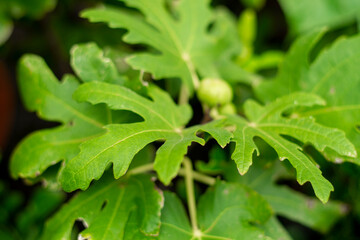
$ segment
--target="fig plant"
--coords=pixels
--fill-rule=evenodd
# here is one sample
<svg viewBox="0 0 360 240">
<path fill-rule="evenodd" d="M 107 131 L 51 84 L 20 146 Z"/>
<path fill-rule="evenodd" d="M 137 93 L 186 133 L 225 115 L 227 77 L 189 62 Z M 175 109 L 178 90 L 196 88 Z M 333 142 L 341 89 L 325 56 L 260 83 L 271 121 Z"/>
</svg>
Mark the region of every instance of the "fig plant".
<svg viewBox="0 0 360 240">
<path fill-rule="evenodd" d="M 263 64 L 253 55 L 254 28 L 248 33 L 239 33 L 234 16 L 227 9 L 210 7 L 210 0 L 183 0 L 179 1 L 151 0 L 121 0 L 123 7 L 101 6 L 83 11 L 81 16 L 92 22 L 102 22 L 113 28 L 127 30 L 122 41 L 130 45 L 140 46 L 124 59 L 107 53 L 95 43 L 76 44 L 71 50 L 71 64 L 74 74 L 67 74 L 59 81 L 41 57 L 31 54 L 22 57 L 18 66 L 18 81 L 23 101 L 28 110 L 36 112 L 41 119 L 59 123 L 57 127 L 35 131 L 19 143 L 11 158 L 10 170 L 13 177 L 35 181 L 56 182 L 65 192 L 79 191 L 46 222 L 41 239 L 70 239 L 76 235 L 83 239 L 292 239 L 276 216 L 281 216 L 300 223 L 321 232 L 326 232 L 346 211 L 343 203 L 328 200 L 334 188 L 330 181 L 323 176 L 319 163 L 324 158 L 335 163 L 348 162 L 359 164 L 359 100 L 356 90 L 360 89 L 360 78 L 356 69 L 359 65 L 360 37 L 356 36 L 338 40 L 325 51 L 320 52 L 313 62 L 309 62 L 310 53 L 326 31 L 322 29 L 309 32 L 299 37 L 285 56 L 273 53 L 282 62 L 275 79 L 267 79 L 256 72 Z M 301 185 L 309 182 L 316 198 L 276 182 L 280 179 L 296 180 Z M 245 87 L 253 89 L 254 94 L 244 100 L 237 89 Z M 245 17 L 240 18 L 239 26 L 254 20 L 254 12 L 248 10 Z M 118 63 L 125 61 L 129 67 L 125 72 L 119 68 Z M 185 188 L 185 195 L 176 187 L 183 181 Z M 168 85 L 175 86 L 175 94 L 169 94 Z M 77 230 L 75 222 L 81 222 L 83 227 Z M 245 58 L 241 47 L 247 51 Z"/>
</svg>

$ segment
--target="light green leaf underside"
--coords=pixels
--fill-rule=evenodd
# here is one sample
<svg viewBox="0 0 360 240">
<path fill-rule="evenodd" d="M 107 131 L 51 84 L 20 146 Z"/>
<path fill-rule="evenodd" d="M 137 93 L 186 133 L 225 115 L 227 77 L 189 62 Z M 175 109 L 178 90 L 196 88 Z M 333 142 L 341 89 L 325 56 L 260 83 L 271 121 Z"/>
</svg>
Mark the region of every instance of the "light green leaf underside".
<svg viewBox="0 0 360 240">
<path fill-rule="evenodd" d="M 333 189 L 332 185 L 322 176 L 321 172 L 314 162 L 307 157 L 300 146 L 284 138 L 282 135 L 290 136 L 304 143 L 309 143 L 313 144 L 315 148 L 322 152 L 327 148 L 330 148 L 342 155 L 353 157 L 357 155 L 353 145 L 345 138 L 345 134 L 341 131 L 322 126 L 318 124 L 312 118 L 286 118 L 281 115 L 287 111 L 299 106 L 308 106 L 324 104 L 323 100 L 315 95 L 304 93 L 296 93 L 282 97 L 265 106 L 261 106 L 250 100 L 245 103 L 244 108 L 248 121 L 238 116 L 230 116 L 228 120 L 230 124 L 234 124 L 236 127 L 233 140 L 237 144 L 231 158 L 236 162 L 239 172 L 242 174 L 246 173 L 252 163 L 252 158 L 254 151 L 260 152 L 253 141 L 253 137 L 259 137 L 266 141 L 270 146 L 274 148 L 281 160 L 287 159 L 293 165 L 297 172 L 297 180 L 301 185 L 308 181 L 312 184 L 316 195 L 321 201 L 326 202 L 330 193 Z"/>
<path fill-rule="evenodd" d="M 272 213 L 270 208 L 266 201 L 253 191 L 238 184 L 230 183 L 218 182 L 212 187 L 200 198 L 198 205 L 198 221 L 201 234 L 201 239 L 207 240 L 214 239 L 224 240 L 239 239 L 272 239 L 264 234 L 263 228 L 269 228 L 270 221 Z M 194 234 L 188 220 L 184 209 L 179 199 L 172 193 L 165 192 L 165 205 L 162 211 L 162 218 L 161 216 L 162 225 L 159 238 L 164 239 L 184 240 L 189 239 L 198 239 Z M 284 232 L 278 231 L 272 231 L 273 236 L 275 232 L 279 234 Z M 274 239 L 279 239 L 275 235 Z"/>
<path fill-rule="evenodd" d="M 94 240 L 98 240 L 103 239 L 112 240 L 124 239 L 125 229 L 132 229 L 135 224 L 141 239 L 146 239 L 146 235 L 155 235 L 159 234 L 160 226 L 160 215 L 163 199 L 162 194 L 154 188 L 154 183 L 152 183 L 149 176 L 136 175 L 138 176 L 115 182 L 111 176 L 106 176 L 92 186 L 85 192 L 80 192 L 66 204 L 47 222 L 41 239 L 65 240 L 70 240 L 73 226 L 76 220 L 81 220 L 85 224 L 86 229 L 80 233 L 83 238 L 90 238 Z"/>
<path fill-rule="evenodd" d="M 300 223 L 323 233 L 328 232 L 335 222 L 341 218 L 346 212 L 346 205 L 333 201 L 323 204 L 315 198 L 307 196 L 299 192 L 295 191 L 284 185 L 282 186 L 276 184 L 276 181 L 288 176 L 288 174 L 283 166 L 278 162 L 271 162 L 270 164 L 268 159 L 261 159 L 261 157 L 255 160 L 254 159 L 254 164 L 246 175 L 240 176 L 237 171 L 234 170 L 232 164 L 227 169 L 225 174 L 228 181 L 233 181 L 242 183 L 258 192 L 263 197 L 264 197 L 274 210 L 276 214 Z"/>
<path fill-rule="evenodd" d="M 302 52 L 301 58 L 308 59 L 313 42 L 318 40 L 319 33 L 314 32 L 302 37 L 295 42 L 286 62 L 280 72 L 286 72 L 287 78 L 280 78 L 259 86 L 256 90 L 260 98 L 266 101 L 276 98 L 271 92 L 276 92 L 278 96 L 287 94 L 296 91 L 305 91 L 314 93 L 322 97 L 328 104 L 324 107 L 317 107 L 301 110 L 300 115 L 305 116 L 313 116 L 318 122 L 327 126 L 337 128 L 342 130 L 346 133 L 346 137 L 354 144 L 358 152 L 360 151 L 360 132 L 358 128 L 360 121 L 360 99 L 358 94 L 360 87 L 360 74 L 358 70 L 360 63 L 360 36 L 358 35 L 347 39 L 343 38 L 337 41 L 328 49 L 322 52 L 312 64 L 293 65 L 292 61 L 290 56 L 295 52 Z M 360 157 L 352 158 L 341 156 L 333 151 L 326 151 L 325 156 L 330 160 L 337 162 L 349 161 L 360 164 Z M 298 70 L 290 71 L 286 70 L 286 65 Z M 307 51 L 303 51 L 303 45 L 309 46 Z M 299 79 L 298 74 L 300 70 L 302 73 Z M 288 88 L 286 86 L 293 86 Z"/>
<path fill-rule="evenodd" d="M 26 138 L 18 145 L 11 158 L 10 167 L 11 173 L 13 177 L 34 177 L 42 172 L 48 167 L 56 163 L 61 160 L 72 158 L 78 151 L 78 145 L 82 142 L 87 140 L 104 132 L 103 127 L 108 121 L 105 106 L 95 106 L 85 103 L 81 104 L 72 99 L 72 94 L 79 85 L 78 81 L 73 76 L 66 76 L 62 82 L 58 81 L 41 58 L 33 55 L 26 55 L 21 60 L 19 66 L 19 84 L 20 90 L 24 103 L 28 110 L 37 112 L 40 117 L 46 120 L 52 121 L 61 122 L 62 126 L 56 128 L 37 131 Z"/>
<path fill-rule="evenodd" d="M 294 0 L 279 0 L 280 5 L 284 11 L 286 17 L 288 21 L 290 26 L 290 30 L 292 34 L 297 34 L 314 29 L 314 28 L 326 26 L 335 27 L 346 25 L 352 22 L 355 22 L 356 16 L 360 9 L 360 2 L 356 0 L 315 0 L 317 1 L 305 0 L 300 1 Z"/>
<path fill-rule="evenodd" d="M 174 103 L 169 95 L 155 86 L 150 86 L 148 92 L 152 100 L 147 99 L 124 87 L 105 83 L 95 82 L 84 84 L 76 91 L 74 96 L 81 101 L 88 101 L 94 104 L 105 103 L 112 109 L 121 110 L 129 110 L 141 116 L 144 120 L 143 122 L 124 124 L 111 124 L 106 126 L 107 133 L 99 137 L 88 141 L 81 145 L 79 155 L 67 162 L 61 174 L 60 179 L 63 187 L 67 192 L 78 188 L 86 189 L 93 179 L 99 179 L 109 163 L 113 163 L 113 167 L 115 178 L 118 178 L 126 172 L 135 154 L 148 144 L 155 141 L 162 140 L 166 141 L 158 150 L 156 155 L 154 169 L 156 170 L 161 181 L 168 184 L 177 173 L 184 156 L 187 152 L 187 148 L 192 142 L 205 143 L 203 139 L 196 136 L 196 133 L 200 130 L 208 132 L 223 146 L 228 143 L 232 135 L 227 131 L 221 128 L 221 121 L 215 121 L 205 125 L 192 127 L 184 130 L 183 127 L 189 120 L 191 116 L 191 110 L 188 105 L 182 105 L 178 106 Z"/>
</svg>

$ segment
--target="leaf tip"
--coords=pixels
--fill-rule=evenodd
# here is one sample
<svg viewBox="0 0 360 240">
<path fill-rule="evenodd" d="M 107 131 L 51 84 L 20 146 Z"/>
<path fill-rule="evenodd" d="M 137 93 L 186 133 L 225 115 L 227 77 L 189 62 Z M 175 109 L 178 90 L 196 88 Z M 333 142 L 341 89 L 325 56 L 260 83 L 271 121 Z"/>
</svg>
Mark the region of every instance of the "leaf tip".
<svg viewBox="0 0 360 240">
<path fill-rule="evenodd" d="M 347 156 L 354 158 L 355 158 L 359 155 L 358 154 L 355 148 L 353 149 L 347 153 Z"/>
<path fill-rule="evenodd" d="M 248 171 L 249 167 L 245 168 L 237 168 L 239 173 L 241 176 L 245 175 Z"/>
</svg>

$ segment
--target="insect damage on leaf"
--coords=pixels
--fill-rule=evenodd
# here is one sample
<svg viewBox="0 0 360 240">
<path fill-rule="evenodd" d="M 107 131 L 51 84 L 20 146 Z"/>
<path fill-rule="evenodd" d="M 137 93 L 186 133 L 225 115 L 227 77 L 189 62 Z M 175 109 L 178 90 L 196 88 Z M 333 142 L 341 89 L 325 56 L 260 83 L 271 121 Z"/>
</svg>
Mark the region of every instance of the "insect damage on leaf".
<svg viewBox="0 0 360 240">
<path fill-rule="evenodd" d="M 160 212 L 164 201 L 162 193 L 155 189 L 154 183 L 150 180 L 150 176 L 140 175 L 119 181 L 114 181 L 110 175 L 107 175 L 85 192 L 80 192 L 58 211 L 47 223 L 41 239 L 49 239 L 58 240 L 70 238 L 72 228 L 76 220 L 80 219 L 87 225 L 85 230 L 80 233 L 83 238 L 100 239 L 122 239 L 126 232 L 130 232 L 131 228 L 141 229 L 139 235 L 142 239 L 148 236 L 155 236 L 159 234 L 160 228 Z M 137 216 L 136 220 L 133 216 Z"/>
</svg>

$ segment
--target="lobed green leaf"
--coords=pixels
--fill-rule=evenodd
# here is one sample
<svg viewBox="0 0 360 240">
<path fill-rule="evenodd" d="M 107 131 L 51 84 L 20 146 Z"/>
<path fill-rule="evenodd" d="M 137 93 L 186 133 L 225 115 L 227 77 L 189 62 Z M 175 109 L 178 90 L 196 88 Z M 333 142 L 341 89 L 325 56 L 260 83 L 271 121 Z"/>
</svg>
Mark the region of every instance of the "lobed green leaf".
<svg viewBox="0 0 360 240">
<path fill-rule="evenodd" d="M 72 47 L 71 52 L 71 63 L 72 67 L 77 75 L 83 82 L 98 81 L 104 82 L 115 83 L 122 85 L 124 82 L 124 78 L 120 77 L 115 65 L 111 59 L 104 56 L 104 52 L 94 43 L 88 43 L 84 44 L 79 44 Z"/>
<path fill-rule="evenodd" d="M 222 182 L 218 181 L 214 186 L 207 190 L 205 194 L 201 196 L 198 205 L 198 214 L 199 232 L 194 232 L 190 225 L 183 207 L 179 199 L 173 194 L 165 192 L 165 205 L 162 211 L 162 215 L 161 219 L 162 223 L 159 239 L 193 239 L 200 236 L 203 239 L 273 239 L 268 236 L 278 239 L 280 234 L 285 239 L 289 239 L 282 229 L 273 229 L 270 232 L 270 223 L 273 228 L 277 227 L 276 223 L 272 223 L 272 211 L 270 207 L 263 198 L 255 192 L 239 184 Z"/>
<path fill-rule="evenodd" d="M 83 142 L 104 132 L 103 127 L 109 120 L 106 116 L 108 111 L 105 106 L 95 106 L 85 103 L 81 104 L 72 99 L 72 94 L 80 84 L 74 76 L 65 76 L 62 82 L 59 82 L 41 58 L 33 55 L 25 55 L 21 60 L 19 66 L 19 84 L 20 90 L 24 103 L 28 110 L 37 112 L 40 117 L 46 120 L 59 122 L 63 124 L 56 128 L 37 131 L 26 138 L 17 146 L 12 156 L 10 164 L 10 170 L 13 177 L 34 177 L 40 174 L 48 167 L 55 164 L 60 161 L 72 158 L 78 153 L 78 145 Z"/>
<path fill-rule="evenodd" d="M 111 124 L 106 126 L 107 132 L 103 135 L 88 141 L 80 146 L 80 153 L 74 158 L 66 162 L 66 164 L 60 175 L 60 181 L 63 187 L 67 191 L 71 191 L 78 188 L 87 189 L 92 179 L 99 179 L 106 168 L 111 163 L 113 163 L 114 174 L 116 179 L 125 174 L 135 154 L 148 144 L 155 141 L 162 140 L 166 142 L 158 149 L 155 160 L 154 168 L 157 172 L 160 180 L 167 184 L 175 177 L 189 145 L 193 142 L 204 144 L 205 140 L 195 135 L 199 131 L 205 131 L 211 134 L 221 145 L 225 146 L 229 141 L 232 134 L 216 125 L 221 125 L 221 121 L 217 121 L 204 125 L 195 126 L 185 129 L 182 128 L 189 120 L 191 116 L 191 111 L 188 105 L 182 105 L 178 106 L 174 103 L 169 95 L 155 86 L 149 86 L 148 92 L 152 100 L 147 99 L 124 87 L 116 85 L 98 82 L 92 82 L 84 84 L 78 88 L 74 96 L 81 101 L 86 100 L 94 104 L 105 103 L 112 109 L 119 110 L 128 110 L 138 114 L 145 120 L 143 122 L 124 124 Z"/>
<path fill-rule="evenodd" d="M 179 77 L 191 92 L 198 86 L 199 82 L 198 72 L 202 78 L 208 77 L 234 79 L 234 74 L 237 80 L 248 82 L 248 74 L 231 61 L 235 54 L 239 53 L 240 47 L 234 22 L 226 11 L 220 10 L 215 13 L 209 8 L 209 0 L 201 0 L 197 1 L 187 0 L 180 1 L 172 14 L 165 8 L 165 0 L 121 0 L 128 6 L 139 10 L 143 16 L 131 11 L 118 8 L 105 7 L 87 10 L 82 13 L 83 17 L 87 18 L 92 22 L 104 22 L 113 28 L 124 28 L 128 30 L 123 40 L 131 44 L 144 44 L 156 50 L 142 53 L 136 53 L 126 60 L 133 68 L 151 73 L 155 79 Z M 214 26 L 209 32 L 208 27 L 216 15 Z"/>
<path fill-rule="evenodd" d="M 360 152 L 360 134 L 359 130 L 360 108 L 360 99 L 356 90 L 360 88 L 360 75 L 358 69 L 360 62 L 359 58 L 360 52 L 360 36 L 358 35 L 347 39 L 343 37 L 337 41 L 328 49 L 320 54 L 312 64 L 308 63 L 309 54 L 313 46 L 319 38 L 324 32 L 312 32 L 298 39 L 294 44 L 283 65 L 279 70 L 280 74 L 276 80 L 261 84 L 256 89 L 257 95 L 262 99 L 266 101 L 273 99 L 277 96 L 284 95 L 296 91 L 307 91 L 318 95 L 324 99 L 328 104 L 324 107 L 316 107 L 298 110 L 298 114 L 302 116 L 313 116 L 318 122 L 327 126 L 337 128 L 342 130 L 346 133 L 346 137 L 355 145 L 357 151 Z M 360 157 L 353 158 L 340 155 L 333 151 L 327 150 L 325 155 L 329 160 L 339 163 L 346 161 L 360 164 Z M 292 58 L 297 56 L 303 60 L 303 64 L 297 64 Z M 304 51 L 304 46 L 307 46 L 306 51 Z M 276 95 L 272 94 L 274 91 Z"/>
<path fill-rule="evenodd" d="M 319 0 L 315 1 L 307 0 L 303 0 L 299 2 L 295 0 L 280 0 L 279 2 L 284 12 L 288 22 L 290 26 L 290 30 L 291 34 L 300 34 L 313 29 L 320 27 L 329 26 L 334 28 L 346 25 L 355 22 L 356 16 L 360 9 L 360 5 L 359 1 L 355 0 Z"/>
<path fill-rule="evenodd" d="M 286 139 L 282 136 L 290 136 L 304 143 L 310 143 L 321 152 L 324 152 L 325 148 L 330 148 L 342 155 L 350 157 L 355 157 L 357 153 L 354 147 L 346 138 L 344 132 L 317 124 L 312 118 L 285 118 L 282 115 L 295 107 L 302 106 L 311 106 L 317 104 L 324 104 L 323 100 L 315 95 L 304 93 L 296 93 L 282 97 L 265 106 L 261 106 L 250 100 L 245 103 L 244 109 L 248 120 L 238 116 L 230 116 L 228 119 L 229 123 L 236 125 L 233 141 L 237 144 L 231 158 L 236 162 L 240 174 L 245 174 L 252 163 L 252 157 L 255 150 L 259 155 L 259 151 L 253 140 L 255 137 L 259 137 L 266 141 L 270 146 L 274 148 L 281 160 L 287 159 L 293 165 L 297 172 L 298 183 L 303 184 L 308 181 L 312 184 L 316 195 L 321 201 L 326 202 L 333 187 L 322 175 L 320 170 L 313 161 L 308 158 L 300 146 Z"/>
<path fill-rule="evenodd" d="M 246 175 L 240 176 L 232 164 L 223 168 L 226 170 L 224 174 L 226 180 L 233 182 L 238 182 L 247 186 L 259 193 L 270 204 L 276 215 L 278 215 L 300 223 L 311 228 L 323 233 L 327 233 L 337 221 L 347 213 L 347 206 L 343 203 L 335 201 L 330 201 L 325 204 L 322 203 L 315 198 L 306 195 L 300 192 L 294 190 L 285 185 L 276 184 L 277 181 L 281 179 L 289 179 L 292 177 L 279 162 L 269 161 L 269 154 L 261 159 L 261 156 L 254 161 L 254 164 Z"/>
<path fill-rule="evenodd" d="M 107 176 L 103 178 L 86 191 L 79 193 L 74 197 L 55 214 L 46 224 L 44 232 L 41 239 L 71 239 L 71 234 L 73 226 L 76 220 L 81 220 L 87 228 L 79 234 L 82 238 L 101 239 L 123 239 L 125 233 L 125 229 L 130 227 L 127 222 L 131 219 L 131 224 L 136 224 L 136 228 L 141 231 L 141 237 L 159 234 L 160 228 L 160 213 L 163 202 L 163 197 L 161 193 L 154 188 L 154 184 L 147 175 L 138 175 L 119 181 L 114 181 L 112 177 Z"/>
</svg>

